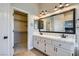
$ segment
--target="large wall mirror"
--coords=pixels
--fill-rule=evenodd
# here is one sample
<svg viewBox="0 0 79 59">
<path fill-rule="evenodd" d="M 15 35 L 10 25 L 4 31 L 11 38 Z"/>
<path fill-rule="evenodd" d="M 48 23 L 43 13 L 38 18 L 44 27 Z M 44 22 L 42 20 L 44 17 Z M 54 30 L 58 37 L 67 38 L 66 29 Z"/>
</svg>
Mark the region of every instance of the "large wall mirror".
<svg viewBox="0 0 79 59">
<path fill-rule="evenodd" d="M 75 34 L 75 9 L 71 9 L 73 10 L 69 10 L 58 14 L 56 14 L 43 18 L 39 19 L 39 30 L 40 32 L 44 32 L 57 33 L 62 33 Z"/>
</svg>

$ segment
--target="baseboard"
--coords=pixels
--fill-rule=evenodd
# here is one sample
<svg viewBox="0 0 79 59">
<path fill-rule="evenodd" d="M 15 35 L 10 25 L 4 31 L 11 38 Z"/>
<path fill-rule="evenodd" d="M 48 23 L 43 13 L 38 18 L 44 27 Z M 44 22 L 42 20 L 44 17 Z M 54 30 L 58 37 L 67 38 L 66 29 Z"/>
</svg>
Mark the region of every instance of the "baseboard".
<svg viewBox="0 0 79 59">
<path fill-rule="evenodd" d="M 29 50 L 33 49 L 33 47 L 28 47 L 28 51 Z"/>
</svg>

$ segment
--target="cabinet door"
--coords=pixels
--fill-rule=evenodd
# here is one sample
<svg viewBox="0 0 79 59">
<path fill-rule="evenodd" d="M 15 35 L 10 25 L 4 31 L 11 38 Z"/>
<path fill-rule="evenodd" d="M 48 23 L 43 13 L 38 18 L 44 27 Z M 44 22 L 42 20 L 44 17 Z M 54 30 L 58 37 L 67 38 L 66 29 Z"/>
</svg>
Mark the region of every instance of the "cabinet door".
<svg viewBox="0 0 79 59">
<path fill-rule="evenodd" d="M 37 39 L 36 43 L 37 49 L 41 50 L 40 49 L 40 46 L 41 48 L 40 43 L 40 37 L 37 37 Z"/>
<path fill-rule="evenodd" d="M 34 48 L 36 48 L 41 51 L 44 52 L 45 52 L 45 39 L 42 39 L 44 38 L 34 36 L 33 39 L 34 39 L 33 46 L 34 44 Z"/>
<path fill-rule="evenodd" d="M 46 42 L 46 54 L 50 55 L 51 56 L 55 56 L 56 53 L 55 52 L 54 41 L 50 39 L 47 39 Z"/>
<path fill-rule="evenodd" d="M 53 56 L 55 55 L 54 46 L 53 46 L 50 44 L 46 44 L 46 52 L 48 55 Z"/>
<path fill-rule="evenodd" d="M 33 42 L 34 48 L 38 48 L 39 42 L 38 38 L 34 36 L 33 39 L 35 40 Z"/>
<path fill-rule="evenodd" d="M 56 51 L 55 49 L 56 53 L 56 56 L 72 56 L 73 55 L 72 52 L 65 49 L 59 47 L 55 47 Z"/>
<path fill-rule="evenodd" d="M 35 36 L 33 36 L 33 47 L 36 48 L 36 47 L 37 41 L 36 43 L 37 40 Z"/>
<path fill-rule="evenodd" d="M 45 43 L 46 45 L 45 40 L 44 38 L 40 38 L 39 45 L 39 49 L 40 51 L 45 52 Z"/>
</svg>

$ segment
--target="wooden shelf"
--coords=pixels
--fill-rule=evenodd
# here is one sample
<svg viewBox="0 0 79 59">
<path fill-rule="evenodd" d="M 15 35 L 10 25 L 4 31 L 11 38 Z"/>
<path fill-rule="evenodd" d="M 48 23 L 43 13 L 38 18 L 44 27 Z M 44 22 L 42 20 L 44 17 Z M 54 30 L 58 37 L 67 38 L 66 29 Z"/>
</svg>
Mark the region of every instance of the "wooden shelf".
<svg viewBox="0 0 79 59">
<path fill-rule="evenodd" d="M 14 31 L 12 32 L 21 33 L 27 33 L 27 31 Z"/>
<path fill-rule="evenodd" d="M 20 20 L 16 19 L 14 19 L 14 21 L 18 21 L 26 23 L 27 21 Z"/>
</svg>

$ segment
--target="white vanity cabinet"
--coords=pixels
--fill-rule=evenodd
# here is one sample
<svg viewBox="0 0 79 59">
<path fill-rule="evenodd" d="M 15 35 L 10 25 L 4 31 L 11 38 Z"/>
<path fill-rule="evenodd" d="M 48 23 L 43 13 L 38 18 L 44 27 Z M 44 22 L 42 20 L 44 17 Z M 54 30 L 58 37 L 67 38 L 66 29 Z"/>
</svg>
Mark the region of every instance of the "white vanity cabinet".
<svg viewBox="0 0 79 59">
<path fill-rule="evenodd" d="M 52 44 L 52 46 L 54 45 L 54 54 L 55 56 L 73 56 L 74 55 L 74 45 L 69 43 L 61 42 L 61 41 L 53 41 L 52 43 L 54 42 L 54 44 Z M 53 53 L 52 54 L 53 55 Z M 73 46 L 72 46 L 73 45 Z M 72 48 L 73 47 L 73 48 Z"/>
<path fill-rule="evenodd" d="M 55 46 L 55 56 L 73 56 L 73 53 L 68 50 L 58 47 Z"/>
<path fill-rule="evenodd" d="M 74 47 L 73 46 L 75 45 L 69 43 L 64 43 L 59 41 L 54 41 L 54 40 L 49 39 L 51 42 L 50 44 L 46 43 L 46 54 L 50 55 L 50 56 L 73 56 L 74 55 Z M 48 41 L 48 40 L 45 40 Z M 73 45 L 73 46 L 72 45 Z M 73 48 L 72 47 L 73 47 Z"/>
<path fill-rule="evenodd" d="M 53 56 L 73 56 L 74 54 L 74 43 L 61 41 L 59 40 L 55 40 L 55 37 L 54 39 L 52 38 L 48 38 L 41 36 L 43 37 L 37 36 L 34 35 L 33 37 L 34 39 L 33 38 L 34 43 L 33 41 L 34 45 L 34 49 L 35 48 L 48 55 Z"/>
<path fill-rule="evenodd" d="M 45 50 L 45 39 L 43 38 L 38 37 L 40 38 L 39 45 L 39 50 L 43 52 L 47 52 Z"/>
<path fill-rule="evenodd" d="M 54 55 L 51 53 L 54 53 L 54 48 L 53 50 L 54 46 L 52 46 L 52 40 L 49 39 L 49 41 L 47 38 L 45 43 L 46 43 L 45 47 L 46 47 L 45 51 L 46 49 L 46 54 L 50 55 Z"/>
<path fill-rule="evenodd" d="M 55 56 L 54 46 L 53 46 L 50 44 L 46 44 L 46 54 L 51 56 Z"/>
<path fill-rule="evenodd" d="M 43 52 L 45 52 L 45 42 L 44 38 L 40 39 L 42 38 L 35 36 L 33 36 L 33 40 L 34 38 L 33 43 L 34 48 L 35 48 Z"/>
<path fill-rule="evenodd" d="M 33 40 L 34 38 L 33 42 L 33 46 L 38 49 L 39 41 L 39 39 L 37 37 L 33 36 Z"/>
</svg>

